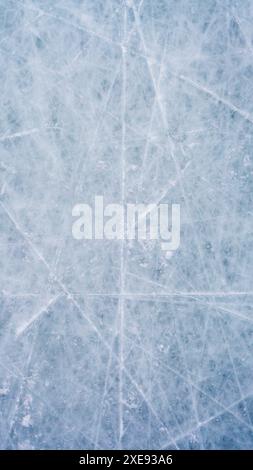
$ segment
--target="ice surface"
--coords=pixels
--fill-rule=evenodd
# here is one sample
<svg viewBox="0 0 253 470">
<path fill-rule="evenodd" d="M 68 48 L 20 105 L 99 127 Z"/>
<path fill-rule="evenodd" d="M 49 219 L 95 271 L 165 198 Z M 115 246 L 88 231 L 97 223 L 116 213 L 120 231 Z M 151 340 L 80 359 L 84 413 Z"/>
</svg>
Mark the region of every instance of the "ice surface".
<svg viewBox="0 0 253 470">
<path fill-rule="evenodd" d="M 253 268 L 253 232 L 252 213 L 253 191 L 253 1 L 240 0 L 0 0 L 0 448 L 5 449 L 129 449 L 228 449 L 253 448 Z M 103 240 L 77 242 L 71 236 L 72 206 L 78 202 L 92 203 L 95 195 L 102 195 L 108 203 L 173 201 L 181 205 L 181 249 L 166 257 L 159 244 Z"/>
</svg>

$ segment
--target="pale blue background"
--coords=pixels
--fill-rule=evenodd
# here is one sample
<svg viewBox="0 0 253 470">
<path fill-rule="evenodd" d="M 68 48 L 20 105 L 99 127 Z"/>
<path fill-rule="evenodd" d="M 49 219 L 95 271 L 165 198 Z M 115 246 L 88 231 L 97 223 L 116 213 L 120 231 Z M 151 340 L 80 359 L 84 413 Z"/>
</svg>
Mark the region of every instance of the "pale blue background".
<svg viewBox="0 0 253 470">
<path fill-rule="evenodd" d="M 253 448 L 253 321 L 252 300 L 253 226 L 252 221 L 253 171 L 252 151 L 253 131 L 253 2 L 249 0 L 21 0 L 0 0 L 0 448 L 5 449 L 129 449 L 230 449 Z M 170 259 L 161 251 L 159 243 L 100 241 L 78 242 L 71 237 L 72 207 L 78 202 L 93 203 L 94 195 L 103 195 L 106 202 L 175 202 L 181 205 L 181 247 Z"/>
</svg>

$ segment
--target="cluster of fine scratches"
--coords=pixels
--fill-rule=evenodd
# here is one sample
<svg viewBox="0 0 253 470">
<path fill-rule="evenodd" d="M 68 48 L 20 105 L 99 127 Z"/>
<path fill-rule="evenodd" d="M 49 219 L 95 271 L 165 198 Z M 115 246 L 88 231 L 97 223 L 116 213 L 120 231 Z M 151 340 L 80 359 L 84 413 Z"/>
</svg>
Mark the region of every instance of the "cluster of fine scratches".
<svg viewBox="0 0 253 470">
<path fill-rule="evenodd" d="M 253 37 L 252 33 L 253 5 L 247 0 L 56 0 L 0 0 L 0 382 L 0 448 L 7 449 L 109 449 L 113 448 L 156 449 L 233 449 L 253 447 L 253 388 L 252 237 Z M 179 203 L 181 207 L 181 249 L 167 257 L 155 241 L 144 242 L 97 240 L 76 241 L 71 237 L 72 207 L 79 202 L 93 203 L 95 195 L 103 195 L 105 203 Z"/>
</svg>

